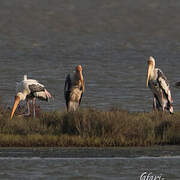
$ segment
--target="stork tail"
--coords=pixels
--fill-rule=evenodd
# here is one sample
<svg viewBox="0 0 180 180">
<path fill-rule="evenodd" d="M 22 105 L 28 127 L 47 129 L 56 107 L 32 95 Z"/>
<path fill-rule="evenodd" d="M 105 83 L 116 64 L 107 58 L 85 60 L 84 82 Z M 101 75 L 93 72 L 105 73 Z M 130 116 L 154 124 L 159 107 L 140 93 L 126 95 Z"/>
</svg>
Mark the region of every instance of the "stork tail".
<svg viewBox="0 0 180 180">
<path fill-rule="evenodd" d="M 27 75 L 24 75 L 24 80 L 27 80 Z"/>
<path fill-rule="evenodd" d="M 51 94 L 45 89 L 45 93 L 48 98 L 48 99 L 52 98 Z"/>
</svg>

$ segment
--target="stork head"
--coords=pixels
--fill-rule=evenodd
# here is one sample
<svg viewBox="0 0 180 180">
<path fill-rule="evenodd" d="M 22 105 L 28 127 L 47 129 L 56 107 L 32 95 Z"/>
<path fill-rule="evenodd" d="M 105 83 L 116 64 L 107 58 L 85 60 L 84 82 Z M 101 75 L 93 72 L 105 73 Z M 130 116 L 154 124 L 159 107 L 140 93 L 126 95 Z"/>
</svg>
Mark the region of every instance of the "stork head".
<svg viewBox="0 0 180 180">
<path fill-rule="evenodd" d="M 150 55 L 148 62 L 148 66 L 152 66 L 154 69 L 155 65 L 155 59 L 151 56 Z"/>
<path fill-rule="evenodd" d="M 82 66 L 80 65 L 79 64 L 76 68 L 76 72 L 82 72 Z"/>
<path fill-rule="evenodd" d="M 151 77 L 151 72 L 155 67 L 155 60 L 151 55 L 148 61 L 148 65 L 147 78 L 146 85 L 148 88 L 148 84 L 150 77 L 151 79 L 150 75 Z"/>
<path fill-rule="evenodd" d="M 10 119 L 12 119 L 17 107 L 20 102 L 20 101 L 25 99 L 25 97 L 23 93 L 20 92 L 18 93 L 17 94 L 15 97 L 14 103 L 11 114 Z"/>
</svg>

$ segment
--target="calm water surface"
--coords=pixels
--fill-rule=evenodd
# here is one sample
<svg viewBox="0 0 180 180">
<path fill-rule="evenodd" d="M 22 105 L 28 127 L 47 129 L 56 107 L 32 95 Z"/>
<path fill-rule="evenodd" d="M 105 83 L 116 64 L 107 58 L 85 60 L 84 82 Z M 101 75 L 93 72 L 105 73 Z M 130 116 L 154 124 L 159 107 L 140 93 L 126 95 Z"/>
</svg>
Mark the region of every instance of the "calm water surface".
<svg viewBox="0 0 180 180">
<path fill-rule="evenodd" d="M 180 25 L 179 21 L 180 17 L 180 0 L 175 0 L 171 1 L 167 0 L 138 0 L 134 1 L 130 0 L 90 0 L 33 0 L 29 1 L 19 0 L 0 0 L 0 93 L 3 94 L 2 101 L 8 106 L 12 106 L 15 93 L 15 82 L 22 80 L 24 74 L 26 74 L 31 78 L 37 79 L 46 86 L 49 91 L 53 94 L 55 100 L 48 104 L 41 103 L 44 109 L 49 110 L 63 110 L 65 106 L 63 95 L 64 80 L 67 73 L 72 72 L 75 66 L 80 63 L 83 66 L 86 83 L 86 90 L 83 101 L 83 106 L 89 106 L 103 109 L 107 109 L 114 105 L 133 111 L 150 111 L 152 107 L 152 95 L 149 89 L 145 87 L 147 60 L 150 55 L 154 56 L 157 60 L 157 64 L 165 73 L 172 84 L 180 79 L 179 66 L 180 68 Z M 180 90 L 177 90 L 172 87 L 172 92 L 174 99 L 174 104 L 175 110 L 179 110 L 180 106 Z"/>
<path fill-rule="evenodd" d="M 63 179 L 71 179 L 84 180 L 88 179 L 93 180 L 134 180 L 139 179 L 142 173 L 146 172 L 155 175 L 160 175 L 167 180 L 180 180 L 180 154 L 179 147 L 173 146 L 165 147 L 141 148 L 70 148 L 54 148 L 24 149 L 0 149 L 0 159 L 1 163 L 0 170 L 0 179 Z"/>
</svg>

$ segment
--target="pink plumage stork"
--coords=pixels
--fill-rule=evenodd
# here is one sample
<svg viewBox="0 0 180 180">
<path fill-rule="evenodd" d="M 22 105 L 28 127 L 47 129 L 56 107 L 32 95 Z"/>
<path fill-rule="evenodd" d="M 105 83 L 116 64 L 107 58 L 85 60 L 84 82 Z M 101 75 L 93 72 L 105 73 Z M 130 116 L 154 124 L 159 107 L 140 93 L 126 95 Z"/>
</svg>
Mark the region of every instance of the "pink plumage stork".
<svg viewBox="0 0 180 180">
<path fill-rule="evenodd" d="M 30 114 L 30 107 L 29 103 L 31 99 L 32 100 L 33 108 L 33 115 L 35 118 L 36 111 L 35 113 L 36 99 L 44 100 L 42 101 L 47 101 L 51 98 L 51 94 L 47 91 L 44 85 L 40 84 L 37 80 L 31 79 L 27 79 L 27 75 L 24 75 L 24 80 L 23 80 L 19 83 L 17 83 L 17 87 L 18 91 L 17 96 L 16 94 L 15 99 L 11 114 L 10 119 L 12 119 L 17 107 L 20 102 L 21 101 L 26 100 L 27 107 L 28 111 L 27 114 L 23 114 L 26 116 L 29 116 Z"/>
<path fill-rule="evenodd" d="M 153 101 L 153 107 L 155 110 L 159 110 L 161 109 L 164 111 L 166 108 L 172 115 L 173 111 L 173 107 L 172 105 L 173 101 L 171 95 L 170 86 L 166 76 L 164 74 L 160 69 L 155 67 L 155 59 L 151 56 L 148 61 L 148 68 L 147 77 L 146 86 L 150 88 L 154 96 Z"/>
</svg>

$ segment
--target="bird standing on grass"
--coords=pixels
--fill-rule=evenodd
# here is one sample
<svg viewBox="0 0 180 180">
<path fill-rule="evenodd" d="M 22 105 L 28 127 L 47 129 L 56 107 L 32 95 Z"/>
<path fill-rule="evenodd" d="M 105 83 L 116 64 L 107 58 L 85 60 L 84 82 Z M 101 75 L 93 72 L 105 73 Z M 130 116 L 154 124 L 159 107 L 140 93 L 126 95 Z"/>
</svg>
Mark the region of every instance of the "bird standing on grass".
<svg viewBox="0 0 180 180">
<path fill-rule="evenodd" d="M 67 110 L 68 112 L 72 111 L 76 111 L 80 105 L 81 101 L 84 91 L 85 88 L 84 81 L 82 73 L 82 69 L 81 65 L 79 65 L 76 67 L 76 71 L 72 77 L 70 76 L 72 75 L 68 74 L 65 81 L 64 90 L 64 98 L 65 96 Z"/>
<path fill-rule="evenodd" d="M 47 91 L 45 87 L 36 80 L 32 79 L 27 79 L 27 75 L 24 75 L 24 80 L 19 83 L 17 83 L 17 89 L 20 90 L 15 97 L 15 99 L 11 114 L 10 119 L 12 119 L 18 105 L 22 100 L 26 100 L 27 107 L 28 111 L 27 114 L 23 114 L 26 116 L 30 116 L 30 108 L 29 101 L 32 100 L 33 110 L 33 116 L 35 117 L 36 112 L 35 111 L 36 99 L 41 99 L 39 100 L 47 101 L 51 98 L 51 94 Z"/>
<path fill-rule="evenodd" d="M 156 68 L 155 67 L 155 61 L 153 57 L 150 57 L 148 61 L 148 65 L 147 80 L 146 84 L 151 90 L 154 96 L 153 101 L 153 106 L 154 110 L 158 110 L 162 109 L 163 112 L 166 108 L 172 115 L 173 111 L 173 107 L 172 105 L 173 101 L 171 95 L 170 86 L 168 81 L 166 77 L 160 69 Z"/>
</svg>

